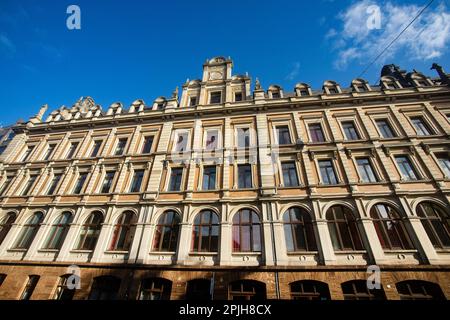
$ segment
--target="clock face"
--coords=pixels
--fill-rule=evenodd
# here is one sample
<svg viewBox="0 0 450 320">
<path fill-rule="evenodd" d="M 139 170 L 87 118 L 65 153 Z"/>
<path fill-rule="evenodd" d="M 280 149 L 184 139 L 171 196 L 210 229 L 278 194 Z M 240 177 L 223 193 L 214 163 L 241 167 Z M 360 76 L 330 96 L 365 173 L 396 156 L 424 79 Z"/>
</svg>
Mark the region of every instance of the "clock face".
<svg viewBox="0 0 450 320">
<path fill-rule="evenodd" d="M 215 80 L 222 79 L 223 77 L 221 72 L 216 71 L 212 71 L 209 76 L 209 80 Z"/>
</svg>

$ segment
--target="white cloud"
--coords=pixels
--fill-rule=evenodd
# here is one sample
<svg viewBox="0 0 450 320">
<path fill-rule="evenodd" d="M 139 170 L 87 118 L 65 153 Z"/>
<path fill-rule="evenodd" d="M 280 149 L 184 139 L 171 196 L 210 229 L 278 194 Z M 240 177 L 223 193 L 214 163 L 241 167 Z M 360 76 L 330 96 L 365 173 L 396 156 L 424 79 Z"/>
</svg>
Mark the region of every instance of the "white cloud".
<svg viewBox="0 0 450 320">
<path fill-rule="evenodd" d="M 295 62 L 292 69 L 289 73 L 285 78 L 287 80 L 293 80 L 298 76 L 300 69 L 300 64 L 299 62 Z"/>
<path fill-rule="evenodd" d="M 373 59 L 407 26 L 423 7 L 415 5 L 397 5 L 389 1 L 382 4 L 373 0 L 364 0 L 355 3 L 339 14 L 338 18 L 341 22 L 341 27 L 326 34 L 325 39 L 331 41 L 332 49 L 338 53 L 333 65 L 339 69 L 345 69 L 349 63 L 356 62 L 362 64 L 366 64 Z M 436 7 L 431 6 L 419 17 L 383 55 L 378 62 L 382 63 L 400 53 L 411 60 L 428 60 L 442 56 L 448 48 L 450 40 L 450 13 L 443 3 Z M 365 10 L 372 5 L 379 5 L 381 12 L 381 29 L 370 29 L 366 26 L 370 14 Z"/>
<path fill-rule="evenodd" d="M 16 47 L 8 37 L 4 34 L 0 34 L 0 48 L 2 48 L 9 54 L 14 54 L 16 51 Z"/>
</svg>

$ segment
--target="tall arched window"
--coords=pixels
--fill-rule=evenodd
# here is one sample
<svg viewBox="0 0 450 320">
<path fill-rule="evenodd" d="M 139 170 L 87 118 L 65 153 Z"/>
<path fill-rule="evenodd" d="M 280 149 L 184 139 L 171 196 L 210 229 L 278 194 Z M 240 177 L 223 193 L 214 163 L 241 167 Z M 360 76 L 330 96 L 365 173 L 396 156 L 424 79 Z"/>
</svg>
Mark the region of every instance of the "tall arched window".
<svg viewBox="0 0 450 320">
<path fill-rule="evenodd" d="M 418 205 L 417 209 L 417 213 L 421 220 L 423 226 L 428 236 L 433 244 L 435 248 L 446 248 L 450 247 L 450 216 L 448 212 L 441 207 L 431 202 L 423 202 Z"/>
<path fill-rule="evenodd" d="M 51 227 L 48 237 L 44 246 L 44 248 L 51 249 L 61 249 L 63 243 L 65 239 L 71 223 L 72 221 L 72 216 L 71 212 L 64 212 L 56 219 Z"/>
<path fill-rule="evenodd" d="M 14 212 L 10 212 L 1 220 L 0 221 L 0 246 L 11 228 L 16 219 L 16 215 Z"/>
<path fill-rule="evenodd" d="M 380 203 L 373 206 L 370 212 L 380 243 L 384 249 L 411 249 L 413 248 L 402 219 L 396 210 L 387 204 Z"/>
<path fill-rule="evenodd" d="M 234 281 L 229 284 L 229 289 L 228 293 L 229 297 L 229 300 L 248 300 L 252 301 L 257 300 L 266 300 L 266 285 L 262 282 L 251 280 L 240 280 L 238 281 Z"/>
<path fill-rule="evenodd" d="M 18 249 L 28 249 L 35 237 L 43 220 L 44 215 L 40 212 L 36 212 L 31 216 L 23 226 L 20 234 L 18 238 L 14 247 Z"/>
<path fill-rule="evenodd" d="M 180 217 L 174 210 L 170 210 L 163 213 L 159 219 L 156 227 L 154 240 L 153 245 L 153 251 L 165 251 L 172 252 L 176 251 L 179 229 Z"/>
<path fill-rule="evenodd" d="M 55 300 L 72 300 L 74 296 L 75 292 L 75 288 L 70 289 L 68 285 L 68 283 L 72 274 L 65 274 L 60 277 L 54 297 Z"/>
<path fill-rule="evenodd" d="M 283 218 L 285 235 L 287 248 L 288 252 L 305 251 L 316 251 L 317 249 L 314 230 L 312 223 L 310 214 L 306 210 L 302 208 L 296 207 L 292 207 L 285 212 Z"/>
<path fill-rule="evenodd" d="M 261 228 L 260 221 L 259 217 L 257 213 L 250 209 L 241 209 L 234 215 L 233 220 L 233 252 L 256 252 L 261 251 Z"/>
<path fill-rule="evenodd" d="M 128 251 L 132 243 L 133 238 L 135 233 L 136 226 L 136 222 L 137 218 L 133 211 L 127 211 L 122 213 L 114 226 L 113 237 L 110 245 L 109 250 L 114 251 Z"/>
<path fill-rule="evenodd" d="M 326 214 L 326 218 L 328 221 L 328 226 L 333 246 L 336 251 L 351 250 L 364 250 L 362 243 L 359 231 L 356 223 L 355 218 L 351 210 L 347 207 L 340 205 L 335 205 L 328 210 Z"/>
<path fill-rule="evenodd" d="M 139 300 L 169 300 L 170 298 L 171 290 L 172 286 L 172 282 L 169 280 L 161 278 L 147 278 L 142 280 L 140 290 L 139 296 Z"/>
<path fill-rule="evenodd" d="M 80 234 L 77 249 L 84 250 L 94 250 L 100 233 L 103 221 L 103 215 L 100 211 L 95 211 L 90 214 L 83 225 Z"/>
<path fill-rule="evenodd" d="M 418 280 L 407 280 L 395 284 L 401 300 L 446 300 L 445 296 L 442 291 L 439 285 L 431 282 Z"/>
<path fill-rule="evenodd" d="M 303 280 L 290 283 L 291 295 L 292 300 L 330 300 L 330 293 L 329 288 L 327 284 L 323 282 L 311 280 Z"/>
<path fill-rule="evenodd" d="M 192 236 L 192 251 L 197 252 L 218 252 L 219 227 L 219 219 L 217 214 L 211 210 L 202 210 L 196 217 L 194 221 Z"/>
<path fill-rule="evenodd" d="M 95 278 L 89 296 L 89 300 L 117 300 L 121 282 L 119 278 L 112 276 L 100 276 Z"/>
</svg>

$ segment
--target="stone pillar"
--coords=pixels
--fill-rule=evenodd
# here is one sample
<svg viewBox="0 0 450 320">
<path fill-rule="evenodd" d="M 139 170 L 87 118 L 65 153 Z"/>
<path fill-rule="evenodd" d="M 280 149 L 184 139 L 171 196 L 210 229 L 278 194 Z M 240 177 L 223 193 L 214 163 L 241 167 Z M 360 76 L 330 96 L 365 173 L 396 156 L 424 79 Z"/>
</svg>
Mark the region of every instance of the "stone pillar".
<svg viewBox="0 0 450 320">
<path fill-rule="evenodd" d="M 137 148 L 137 144 L 139 140 L 139 138 L 141 134 L 141 125 L 137 125 L 139 126 L 136 126 L 135 130 L 131 138 L 129 145 L 127 154 L 137 154 L 140 152 L 135 148 Z"/>
<path fill-rule="evenodd" d="M 327 223 L 327 221 L 322 214 L 320 206 L 319 201 L 316 200 L 312 202 L 314 211 L 318 213 L 318 217 L 315 222 L 317 232 L 319 239 L 318 244 L 317 242 L 320 257 L 322 261 L 323 261 L 325 265 L 330 265 L 335 263 L 336 259 Z"/>
<path fill-rule="evenodd" d="M 272 210 L 272 208 L 268 208 L 271 204 L 266 202 L 262 204 L 262 231 L 261 229 L 262 235 L 262 244 L 261 242 L 262 247 L 261 249 L 264 260 L 265 265 L 273 266 L 275 263 L 273 248 L 273 242 L 276 240 L 272 238 L 271 221 L 268 210 Z"/>
<path fill-rule="evenodd" d="M 106 139 L 105 145 L 104 146 L 101 152 L 98 156 L 103 157 L 104 157 L 110 154 L 111 153 L 110 150 L 111 145 L 113 142 L 115 138 L 115 133 L 116 135 L 117 128 L 113 127 L 115 128 L 112 128 Z"/>
<path fill-rule="evenodd" d="M 222 204 L 221 216 L 220 233 L 219 259 L 219 264 L 225 266 L 231 264 L 232 240 L 232 223 L 231 223 L 228 211 L 228 204 Z"/>
</svg>

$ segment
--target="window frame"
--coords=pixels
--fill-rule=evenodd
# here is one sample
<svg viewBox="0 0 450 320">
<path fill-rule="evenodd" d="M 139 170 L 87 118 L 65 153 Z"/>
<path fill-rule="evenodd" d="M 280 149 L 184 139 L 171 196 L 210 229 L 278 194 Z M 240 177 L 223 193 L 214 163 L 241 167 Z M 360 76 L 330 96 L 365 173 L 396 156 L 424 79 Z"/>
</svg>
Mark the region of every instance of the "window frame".
<svg viewBox="0 0 450 320">
<path fill-rule="evenodd" d="M 182 192 L 184 191 L 185 183 L 185 171 L 187 171 L 184 166 L 172 166 L 167 168 L 167 179 L 165 188 L 166 192 Z M 171 190 L 172 178 L 172 172 L 174 169 L 178 169 L 177 170 L 181 169 L 181 175 L 179 187 L 179 190 Z"/>
<path fill-rule="evenodd" d="M 189 129 L 184 128 L 180 128 L 178 129 L 174 129 L 172 135 L 172 148 L 171 148 L 173 153 L 183 153 L 191 151 L 191 130 Z M 185 150 L 177 150 L 177 140 L 180 138 L 178 137 L 184 133 L 186 133 L 186 139 Z"/>
<path fill-rule="evenodd" d="M 319 182 L 320 185 L 329 186 L 333 186 L 338 185 L 343 183 L 343 181 L 337 169 L 335 161 L 337 160 L 332 157 L 322 157 L 317 159 L 315 159 L 317 171 L 318 172 Z M 320 163 L 325 161 L 329 161 L 335 177 L 336 183 L 325 183 L 324 177 L 322 175 L 321 166 L 320 168 Z M 328 175 L 328 170 L 327 172 L 327 177 Z"/>
<path fill-rule="evenodd" d="M 292 160 L 279 160 L 279 165 L 280 179 L 281 183 L 280 187 L 287 188 L 297 188 L 302 186 L 302 184 L 300 180 L 298 161 Z M 295 176 L 297 183 L 294 185 L 287 185 L 284 176 L 283 164 L 284 165 L 287 164 L 294 164 Z"/>
<path fill-rule="evenodd" d="M 193 253 L 200 253 L 204 252 L 213 253 L 218 253 L 220 249 L 220 230 L 221 224 L 219 215 L 214 211 L 210 209 L 204 209 L 199 212 L 195 215 L 192 225 L 191 246 L 190 251 Z M 203 242 L 204 234 L 203 232 L 206 227 L 208 229 L 207 236 L 207 249 L 203 249 Z M 208 222 L 204 222 L 204 214 L 209 214 Z M 217 236 L 214 235 L 214 230 L 217 230 Z M 215 223 L 213 217 L 215 217 L 216 221 Z M 198 228 L 198 231 L 195 229 Z"/>
<path fill-rule="evenodd" d="M 200 173 L 199 186 L 199 190 L 205 191 L 209 191 L 218 190 L 219 181 L 218 176 L 218 171 L 219 173 L 218 167 L 220 166 L 213 164 L 211 165 L 207 164 L 203 164 L 199 173 Z M 205 189 L 204 187 L 205 167 L 214 168 L 215 172 L 215 180 L 214 186 L 211 190 L 211 188 Z"/>
<path fill-rule="evenodd" d="M 152 252 L 168 252 L 173 253 L 177 252 L 179 239 L 181 231 L 181 217 L 178 212 L 169 209 L 165 211 L 159 216 L 156 224 L 155 225 L 155 230 L 153 235 L 153 239 L 151 249 Z M 168 247 L 164 247 L 164 238 L 166 233 L 170 234 L 169 235 L 169 242 Z M 167 220 L 167 216 L 172 212 L 172 219 L 169 224 Z M 168 228 L 169 230 L 165 229 Z"/>
</svg>

